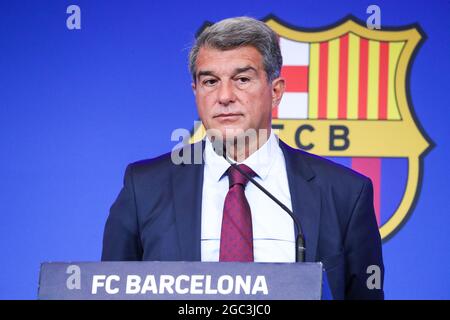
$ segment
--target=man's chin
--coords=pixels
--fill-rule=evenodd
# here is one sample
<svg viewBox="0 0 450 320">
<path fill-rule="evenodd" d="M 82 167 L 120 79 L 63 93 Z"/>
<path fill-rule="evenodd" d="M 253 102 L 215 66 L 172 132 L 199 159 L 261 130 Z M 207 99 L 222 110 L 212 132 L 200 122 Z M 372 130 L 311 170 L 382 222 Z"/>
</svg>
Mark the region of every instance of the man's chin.
<svg viewBox="0 0 450 320">
<path fill-rule="evenodd" d="M 254 129 L 250 129 L 244 130 L 240 129 L 238 130 L 232 130 L 224 132 L 221 133 L 221 140 L 228 144 L 244 143 L 246 144 L 250 142 L 259 140 L 258 138 L 261 134 L 263 135 L 268 131 L 262 130 L 258 131 Z"/>
<path fill-rule="evenodd" d="M 221 130 L 221 139 L 226 142 L 229 143 L 233 142 L 246 136 L 247 133 L 248 135 L 248 130 L 240 129 L 241 128 L 235 129 L 234 128 L 232 129 Z M 252 131 L 252 129 L 249 130 Z"/>
<path fill-rule="evenodd" d="M 227 142 L 232 142 L 246 137 L 247 139 L 250 138 L 250 139 L 255 138 L 261 135 L 267 134 L 268 130 L 262 129 L 257 130 L 252 128 L 230 127 L 222 128 L 211 128 L 206 131 L 207 135 L 214 140 L 216 139 Z"/>
</svg>

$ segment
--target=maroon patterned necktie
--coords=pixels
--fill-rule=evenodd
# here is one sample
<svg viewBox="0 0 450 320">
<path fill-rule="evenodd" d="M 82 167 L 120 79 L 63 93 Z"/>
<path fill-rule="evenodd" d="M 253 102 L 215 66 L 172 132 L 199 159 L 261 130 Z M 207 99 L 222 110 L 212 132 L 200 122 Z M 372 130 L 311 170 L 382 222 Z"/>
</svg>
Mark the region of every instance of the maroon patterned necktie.
<svg viewBox="0 0 450 320">
<path fill-rule="evenodd" d="M 254 262 L 253 247 L 253 242 L 252 221 L 250 208 L 244 192 L 245 187 L 248 183 L 248 179 L 238 171 L 231 166 L 227 171 L 229 179 L 229 190 L 226 196 L 224 204 L 220 246 L 220 256 L 219 261 L 224 262 Z M 239 168 L 252 177 L 256 175 L 254 171 L 242 163 Z"/>
</svg>

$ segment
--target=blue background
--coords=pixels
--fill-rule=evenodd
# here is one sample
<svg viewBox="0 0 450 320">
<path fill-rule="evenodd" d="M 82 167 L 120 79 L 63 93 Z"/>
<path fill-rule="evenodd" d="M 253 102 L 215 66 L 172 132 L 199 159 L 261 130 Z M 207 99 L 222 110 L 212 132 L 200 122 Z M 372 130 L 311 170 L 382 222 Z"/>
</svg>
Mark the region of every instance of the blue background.
<svg viewBox="0 0 450 320">
<path fill-rule="evenodd" d="M 230 16 L 248 15 L 261 19 L 270 13 L 295 26 L 316 28 L 332 24 L 349 14 L 367 20 L 366 8 L 371 4 L 380 5 L 382 26 L 403 26 L 418 22 L 429 37 L 420 49 L 412 66 L 410 77 L 411 100 L 418 120 L 436 146 L 425 157 L 421 191 L 412 215 L 400 231 L 383 246 L 386 269 L 385 293 L 388 299 L 450 299 L 449 170 L 449 101 L 448 97 L 450 78 L 450 1 L 229 1 L 80 1 L 12 1 L 0 0 L 0 299 L 36 299 L 40 263 L 44 261 L 94 261 L 100 258 L 103 228 L 110 206 L 120 191 L 125 165 L 136 160 L 156 156 L 171 149 L 176 144 L 169 139 L 175 128 L 191 128 L 197 116 L 187 65 L 188 50 L 196 32 L 205 21 L 217 21 Z M 81 30 L 67 30 L 66 25 L 66 9 L 71 3 L 81 7 Z"/>
</svg>

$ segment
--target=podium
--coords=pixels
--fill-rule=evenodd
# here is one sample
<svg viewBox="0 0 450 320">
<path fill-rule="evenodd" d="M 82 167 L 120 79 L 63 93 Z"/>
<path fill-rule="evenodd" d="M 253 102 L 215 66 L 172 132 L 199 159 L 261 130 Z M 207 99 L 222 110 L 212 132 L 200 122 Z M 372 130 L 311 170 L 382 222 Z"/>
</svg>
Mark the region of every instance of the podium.
<svg viewBox="0 0 450 320">
<path fill-rule="evenodd" d="M 146 299 L 155 300 L 309 300 L 332 299 L 322 263 L 242 263 L 228 262 L 224 263 L 214 262 L 71 262 L 69 263 L 43 263 L 40 270 L 38 298 L 44 300 L 103 300 L 107 299 L 134 300 L 142 300 Z"/>
</svg>

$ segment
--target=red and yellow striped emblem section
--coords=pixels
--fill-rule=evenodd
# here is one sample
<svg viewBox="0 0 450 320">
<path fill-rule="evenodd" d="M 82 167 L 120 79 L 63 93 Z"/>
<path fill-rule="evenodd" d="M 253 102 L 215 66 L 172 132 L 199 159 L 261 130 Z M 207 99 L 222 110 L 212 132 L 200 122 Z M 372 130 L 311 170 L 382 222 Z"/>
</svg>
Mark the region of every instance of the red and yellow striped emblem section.
<svg viewBox="0 0 450 320">
<path fill-rule="evenodd" d="M 283 99 L 273 112 L 273 124 L 282 140 L 293 146 L 338 161 L 371 178 L 374 186 L 374 204 L 376 216 L 382 238 L 387 238 L 401 226 L 411 208 L 417 194 L 420 172 L 420 157 L 430 145 L 416 124 L 407 95 L 407 76 L 412 57 L 421 39 L 420 31 L 414 27 L 394 30 L 371 30 L 350 19 L 332 28 L 315 31 L 295 29 L 272 18 L 265 22 L 280 36 L 280 46 L 284 60 L 282 74 L 287 84 Z M 388 194 L 389 188 L 382 189 L 386 184 L 384 172 L 399 159 L 406 159 L 407 175 L 402 194 L 394 195 Z M 396 208 L 387 208 L 388 199 L 399 198 Z"/>
<path fill-rule="evenodd" d="M 286 82 L 285 92 L 279 105 L 272 108 L 272 126 L 280 138 L 290 145 L 324 157 L 328 157 L 352 168 L 371 178 L 374 186 L 374 205 L 381 236 L 385 240 L 398 229 L 409 213 L 417 193 L 420 178 L 421 156 L 429 147 L 429 143 L 417 124 L 409 104 L 407 82 L 408 71 L 415 51 L 422 38 L 420 31 L 415 27 L 391 30 L 369 30 L 365 26 L 350 19 L 336 26 L 315 31 L 292 28 L 271 17 L 266 22 L 279 36 L 283 62 L 281 73 Z M 395 196 L 399 200 L 389 207 L 390 189 L 382 186 L 393 185 L 384 178 L 404 172 L 400 169 L 391 170 L 392 163 L 402 163 L 407 176 L 400 182 L 404 183 Z M 205 134 L 204 126 L 198 126 L 191 138 L 191 143 L 202 139 Z"/>
<path fill-rule="evenodd" d="M 395 71 L 399 60 L 400 54 L 405 42 L 401 41 L 391 42 L 366 39 L 352 33 L 347 33 L 342 36 L 328 41 L 311 43 L 309 53 L 310 59 L 308 85 L 308 119 L 342 119 L 365 120 L 399 120 L 401 117 L 395 97 Z"/>
</svg>

